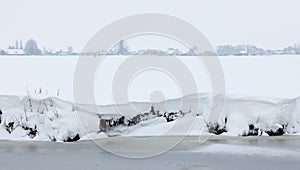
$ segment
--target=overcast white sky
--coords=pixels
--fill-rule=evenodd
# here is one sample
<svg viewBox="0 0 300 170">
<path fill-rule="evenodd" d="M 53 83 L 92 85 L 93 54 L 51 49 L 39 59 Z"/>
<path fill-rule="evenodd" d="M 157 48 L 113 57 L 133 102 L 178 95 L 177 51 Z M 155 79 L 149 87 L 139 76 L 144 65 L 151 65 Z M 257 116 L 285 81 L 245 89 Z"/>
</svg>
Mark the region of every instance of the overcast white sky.
<svg viewBox="0 0 300 170">
<path fill-rule="evenodd" d="M 30 38 L 37 40 L 41 49 L 44 46 L 54 49 L 67 48 L 67 46 L 73 46 L 75 50 L 81 50 L 90 37 L 104 26 L 122 17 L 140 13 L 151 12 L 169 14 L 185 20 L 197 27 L 211 42 L 215 46 L 221 44 L 253 44 L 265 48 L 275 49 L 284 47 L 300 41 L 300 24 L 299 20 L 300 14 L 300 0 L 204 0 L 186 0 L 182 1 L 166 0 L 112 0 L 108 1 L 98 0 L 87 0 L 83 1 L 65 0 L 0 0 L 1 4 L 0 17 L 1 22 L 0 31 L 0 48 L 6 48 L 8 44 L 14 44 L 16 39 L 23 39 L 24 42 Z"/>
</svg>

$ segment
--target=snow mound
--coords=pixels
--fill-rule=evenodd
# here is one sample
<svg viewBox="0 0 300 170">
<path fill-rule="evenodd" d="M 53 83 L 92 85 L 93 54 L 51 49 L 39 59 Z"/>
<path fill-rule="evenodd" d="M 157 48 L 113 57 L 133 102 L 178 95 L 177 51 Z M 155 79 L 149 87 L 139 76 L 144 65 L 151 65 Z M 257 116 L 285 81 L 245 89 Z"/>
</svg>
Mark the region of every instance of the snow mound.
<svg viewBox="0 0 300 170">
<path fill-rule="evenodd" d="M 293 99 L 287 99 L 260 97 L 226 96 L 224 111 L 221 116 L 214 120 L 214 122 L 208 122 L 208 118 L 212 107 L 212 97 L 208 94 L 196 94 L 177 99 L 173 99 L 158 103 L 139 103 L 137 102 L 119 105 L 96 106 L 98 111 L 93 110 L 91 105 L 76 104 L 62 100 L 56 97 L 16 96 L 12 96 L 4 95 L 0 96 L 1 123 L 0 126 L 0 139 L 7 140 L 26 140 L 59 141 L 70 142 L 80 140 L 86 140 L 104 138 L 115 135 L 138 136 L 179 135 L 204 135 L 209 133 L 209 128 L 206 126 L 210 124 L 226 129 L 219 134 L 226 136 L 267 136 L 288 134 L 297 136 L 300 132 L 300 97 Z M 129 126 L 123 125 L 112 128 L 105 132 L 100 132 L 100 119 L 114 120 L 116 115 L 120 116 L 125 115 L 125 120 L 131 120 L 129 116 L 141 115 L 141 120 Z M 133 105 L 141 111 L 136 113 L 126 113 L 127 108 Z M 154 112 L 150 109 L 155 109 L 156 116 L 151 116 L 144 119 L 143 114 Z M 178 127 L 185 124 L 190 124 L 189 129 L 182 130 Z M 78 111 L 82 112 L 86 121 L 82 121 L 78 116 Z M 180 105 L 182 100 L 185 101 L 184 105 Z M 183 116 L 175 116 L 180 112 Z M 119 109 L 125 112 L 119 114 Z M 175 117 L 170 120 L 170 115 Z M 177 124 L 177 129 L 173 127 Z M 223 103 L 217 103 L 218 106 Z"/>
<path fill-rule="evenodd" d="M 83 133 L 75 113 L 75 110 L 73 104 L 60 100 L 60 99 L 51 97 L 47 98 L 37 98 L 30 96 L 19 97 L 15 96 L 1 96 L 0 99 L 1 119 L 0 132 L 0 138 L 10 140 L 41 140 L 64 141 L 69 141 L 76 137 L 82 135 Z"/>
</svg>

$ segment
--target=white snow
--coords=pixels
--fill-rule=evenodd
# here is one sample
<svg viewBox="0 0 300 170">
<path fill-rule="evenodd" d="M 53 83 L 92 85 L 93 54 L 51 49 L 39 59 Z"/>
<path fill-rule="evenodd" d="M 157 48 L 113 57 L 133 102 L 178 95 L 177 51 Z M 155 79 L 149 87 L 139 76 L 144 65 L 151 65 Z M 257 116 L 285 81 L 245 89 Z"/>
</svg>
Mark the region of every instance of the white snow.
<svg viewBox="0 0 300 170">
<path fill-rule="evenodd" d="M 97 113 L 90 104 L 73 105 L 73 83 L 74 71 L 78 57 L 71 56 L 66 57 L 42 56 L 35 57 L 19 56 L 0 56 L 0 75 L 1 79 L 0 98 L 0 108 L 3 113 L 0 131 L 0 139 L 19 140 L 49 140 L 53 138 L 59 141 L 79 134 L 82 139 L 107 137 L 104 133 L 98 134 L 99 126 L 98 114 L 103 114 L 109 116 L 116 114 L 133 115 L 149 111 L 151 104 L 148 103 L 152 85 L 154 75 L 147 81 L 142 78 L 137 79 L 129 90 L 129 98 L 133 101 L 140 101 L 129 104 L 117 105 L 105 105 L 113 102 L 111 88 L 112 78 L 119 65 L 125 60 L 127 56 L 113 56 L 106 58 L 98 71 L 100 75 L 95 78 L 95 97 L 99 105 Z M 227 99 L 223 115 L 218 121 L 221 125 L 228 116 L 227 132 L 221 135 L 228 136 L 239 136 L 248 130 L 248 125 L 252 124 L 262 129 L 276 130 L 284 124 L 288 124 L 287 131 L 288 135 L 296 135 L 300 133 L 300 97 L 300 81 L 296 78 L 300 73 L 300 56 L 228 56 L 219 58 L 225 73 Z M 192 112 L 187 116 L 179 119 L 175 122 L 167 122 L 162 118 L 155 118 L 131 127 L 116 127 L 117 134 L 139 136 L 168 134 L 175 135 L 184 135 L 187 131 L 168 131 L 176 124 L 187 122 L 191 123 L 191 127 L 188 131 L 189 135 L 201 135 L 201 129 L 206 126 L 205 122 L 210 112 L 212 99 L 209 93 L 202 93 L 198 96 L 193 95 L 186 97 L 189 102 L 181 108 L 179 100 L 167 100 L 166 102 L 154 104 L 156 110 L 163 112 L 179 111 Z M 194 57 L 179 57 L 191 70 L 199 87 L 199 92 L 210 92 L 210 83 L 201 63 Z M 18 126 L 10 135 L 5 128 L 5 124 L 13 121 L 20 125 L 25 123 L 28 127 L 32 128 L 36 125 L 39 133 L 32 139 L 27 136 L 27 131 Z M 154 88 L 168 89 L 165 95 L 166 99 L 178 97 L 177 89 L 170 84 L 156 83 Z M 134 113 L 127 111 L 133 105 L 138 111 Z M 199 99 L 200 110 L 196 112 L 195 106 L 197 106 L 196 99 Z M 29 107 L 29 99 L 33 100 L 33 106 Z M 76 111 L 83 112 L 79 119 Z M 118 113 L 118 106 L 124 113 Z M 28 120 L 24 121 L 26 112 Z M 140 85 L 144 88 L 136 88 Z M 38 92 L 41 87 L 42 93 Z"/>
<path fill-rule="evenodd" d="M 34 99 L 29 96 L 0 96 L 0 106 L 2 113 L 2 122 L 0 128 L 0 139 L 19 140 L 50 140 L 55 138 L 58 142 L 65 140 L 69 137 L 73 138 L 78 133 L 83 140 L 107 137 L 104 133 L 97 133 L 99 130 L 99 114 L 105 115 L 109 118 L 112 113 L 119 113 L 114 110 L 119 105 L 105 106 L 99 106 L 99 113 L 92 113 L 88 111 L 88 105 L 75 105 L 70 102 L 64 101 L 58 98 L 52 97 L 41 99 Z M 300 107 L 299 109 L 300 98 L 292 99 L 266 98 L 252 97 L 228 96 L 225 105 L 224 114 L 217 121 L 222 125 L 224 117 L 228 117 L 227 128 L 228 132 L 223 133 L 222 136 L 239 136 L 248 130 L 248 125 L 253 124 L 261 129 L 268 130 L 282 128 L 282 124 L 288 124 L 287 135 L 298 135 L 300 132 Z M 180 109 L 188 114 L 172 122 L 166 122 L 165 118 L 159 117 L 140 122 L 136 125 L 128 127 L 124 126 L 119 126 L 107 134 L 114 135 L 139 136 L 177 135 L 208 135 L 206 121 L 208 117 L 210 108 L 210 99 L 209 94 L 197 94 L 184 97 L 190 101 Z M 177 110 L 177 100 L 168 100 L 162 103 L 136 103 L 134 105 L 149 109 L 153 105 L 155 110 L 159 110 L 161 113 Z M 37 136 L 32 139 L 28 137 L 28 131 L 22 128 L 24 125 L 33 129 L 36 124 L 38 132 Z M 197 116 L 199 112 L 195 113 L 193 102 L 198 97 L 201 104 L 200 112 L 201 114 Z M 15 122 L 14 129 L 11 134 L 7 131 L 5 126 L 10 122 Z M 82 117 L 88 120 L 89 124 L 83 124 Z M 78 110 L 84 111 L 80 118 L 77 114 Z M 131 103 L 120 106 L 124 107 L 131 107 Z M 128 113 L 122 113 L 128 118 Z M 161 108 L 162 105 L 167 106 Z M 204 133 L 200 132 L 204 129 Z M 184 127 L 187 129 L 180 129 Z"/>
<path fill-rule="evenodd" d="M 297 78 L 300 73 L 300 57 L 296 55 L 280 55 L 278 56 L 229 56 L 219 57 L 224 71 L 226 83 L 226 93 L 231 95 L 254 96 L 262 96 L 285 98 L 295 98 L 300 95 L 300 80 Z M 68 101 L 73 101 L 73 83 L 74 73 L 78 59 L 76 56 L 0 56 L 0 72 L 1 82 L 0 95 L 26 95 L 26 86 L 29 90 L 41 87 L 48 90 L 48 96 L 56 96 L 59 89 L 60 93 L 59 97 Z M 129 89 L 129 98 L 132 101 L 149 101 L 150 95 L 153 90 L 161 89 L 164 93 L 166 99 L 181 97 L 175 82 L 165 82 L 165 75 L 160 75 L 156 72 L 154 77 L 150 73 L 144 72 L 145 76 L 138 76 Z M 112 92 L 111 88 L 112 80 L 117 69 L 127 56 L 108 56 L 102 63 L 95 78 L 95 97 L 98 105 L 110 104 L 114 104 L 112 97 Z M 203 67 L 202 63 L 195 57 L 183 56 L 179 57 L 188 67 L 195 78 L 199 91 L 205 93 L 211 91 L 211 85 L 207 74 Z M 164 83 L 151 84 L 152 80 Z"/>
</svg>

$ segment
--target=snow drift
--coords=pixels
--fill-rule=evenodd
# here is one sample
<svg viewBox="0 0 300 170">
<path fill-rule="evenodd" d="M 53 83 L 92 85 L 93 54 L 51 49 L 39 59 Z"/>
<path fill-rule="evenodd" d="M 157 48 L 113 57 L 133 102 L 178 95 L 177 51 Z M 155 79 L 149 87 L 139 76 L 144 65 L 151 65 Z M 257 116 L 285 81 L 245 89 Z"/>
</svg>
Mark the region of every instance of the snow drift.
<svg viewBox="0 0 300 170">
<path fill-rule="evenodd" d="M 234 96 L 228 96 L 227 95 L 223 115 L 213 122 L 206 122 L 212 108 L 211 104 L 212 98 L 209 94 L 196 94 L 184 97 L 185 105 L 179 106 L 183 98 L 170 100 L 158 103 L 141 103 L 135 102 L 127 104 L 117 105 L 97 106 L 97 111 L 93 110 L 91 105 L 76 104 L 62 100 L 56 97 L 34 96 L 0 96 L 1 123 L 0 128 L 0 139 L 15 140 L 31 140 L 62 141 L 69 142 L 81 139 L 100 138 L 109 135 L 146 136 L 164 135 L 162 134 L 175 135 L 200 135 L 203 129 L 205 134 L 210 133 L 209 124 L 214 124 L 226 130 L 219 134 L 227 136 L 251 136 L 257 131 L 257 136 L 262 135 L 267 136 L 279 129 L 282 129 L 283 134 L 292 135 L 296 135 L 300 133 L 300 98 L 290 99 Z M 123 125 L 117 126 L 104 133 L 99 131 L 100 118 L 112 119 L 117 115 L 125 115 L 126 120 L 130 120 L 131 116 L 149 112 L 151 112 L 151 107 L 156 112 L 161 114 L 143 119 L 139 122 L 130 126 Z M 172 127 L 176 123 L 186 123 L 188 119 L 193 119 L 193 123 L 187 132 L 175 131 Z M 182 116 L 178 116 L 170 121 L 163 115 L 170 113 L 187 113 Z M 138 111 L 135 113 L 125 113 L 127 108 L 134 106 Z M 199 105 L 199 110 L 194 107 Z M 121 109 L 124 113 L 118 113 Z M 83 113 L 78 116 L 78 112 Z"/>
</svg>

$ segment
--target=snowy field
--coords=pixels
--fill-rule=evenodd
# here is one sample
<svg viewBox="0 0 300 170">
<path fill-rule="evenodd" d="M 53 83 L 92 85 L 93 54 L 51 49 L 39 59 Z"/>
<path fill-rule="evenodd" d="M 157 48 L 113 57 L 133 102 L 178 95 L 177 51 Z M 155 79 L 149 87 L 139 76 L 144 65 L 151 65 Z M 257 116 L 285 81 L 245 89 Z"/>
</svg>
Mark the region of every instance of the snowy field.
<svg viewBox="0 0 300 170">
<path fill-rule="evenodd" d="M 79 105 L 73 105 L 73 80 L 77 57 L 71 56 L 64 57 L 44 56 L 35 57 L 19 56 L 1 56 L 0 61 L 0 75 L 1 79 L 0 98 L 1 121 L 0 132 L 0 164 L 4 167 L 11 167 L 5 159 L 15 159 L 16 163 L 12 169 L 19 169 L 19 166 L 35 169 L 36 160 L 47 169 L 53 169 L 63 165 L 72 168 L 100 169 L 105 168 L 118 169 L 123 168 L 128 169 L 141 168 L 145 165 L 160 169 L 204 169 L 219 168 L 230 169 L 234 168 L 241 169 L 253 168 L 268 169 L 281 169 L 282 165 L 294 169 L 299 166 L 300 150 L 300 97 L 300 82 L 297 77 L 300 73 L 300 56 L 234 56 L 220 57 L 224 72 L 226 83 L 226 99 L 224 113 L 217 122 L 220 127 L 226 126 L 226 131 L 219 136 L 209 133 L 209 129 L 205 124 L 211 108 L 211 101 L 209 77 L 204 70 L 202 64 L 193 57 L 179 57 L 190 68 L 197 82 L 200 93 L 184 97 L 189 102 L 180 109 L 178 106 L 180 94 L 175 82 L 170 82 L 170 78 L 159 72 L 147 72 L 136 77 L 129 89 L 129 99 L 136 102 L 125 105 L 117 105 L 125 110 L 132 105 L 144 112 L 150 112 L 152 104 L 157 112 L 163 113 L 177 112 L 181 110 L 185 116 L 180 116 L 174 121 L 168 121 L 162 116 L 152 117 L 131 126 L 120 126 L 107 133 L 99 133 L 99 114 L 109 116 L 118 112 L 113 104 L 111 88 L 112 78 L 118 67 L 126 57 L 122 56 L 113 56 L 104 60 L 95 79 L 95 96 L 97 103 L 97 111 L 93 110 L 93 105 L 83 102 Z M 114 139 L 106 135 L 112 136 L 119 135 L 134 137 L 165 136 L 166 139 L 159 142 L 172 141 L 172 137 L 188 135 L 181 144 L 164 154 L 148 159 L 137 160 L 118 157 L 108 153 L 97 146 L 90 139 L 110 145 L 114 145 Z M 154 104 L 148 103 L 151 91 L 161 88 L 168 100 Z M 191 123 L 189 131 L 174 131 L 173 127 L 176 123 L 181 124 Z M 213 135 L 205 144 L 200 144 L 198 135 Z M 275 132 L 279 129 L 284 129 L 284 135 L 270 138 L 270 132 Z M 200 109 L 195 112 L 195 101 L 199 101 Z M 81 138 L 76 143 L 62 143 L 66 141 L 78 140 L 77 137 Z M 256 128 L 259 135 L 248 135 L 254 133 Z M 78 161 L 88 157 L 87 161 Z M 116 160 L 121 164 L 113 164 Z M 161 82 L 152 84 L 148 82 Z M 236 160 L 234 164 L 228 163 Z M 122 113 L 128 115 L 133 113 Z M 78 116 L 78 111 L 82 113 Z"/>
<path fill-rule="evenodd" d="M 300 96 L 300 80 L 297 78 L 300 73 L 300 61 L 299 56 L 281 56 L 232 56 L 220 57 L 224 72 L 226 81 L 226 93 L 231 95 L 254 96 L 270 97 L 289 98 L 295 98 Z M 50 96 L 56 96 L 57 90 L 61 91 L 60 97 L 68 101 L 72 101 L 73 97 L 73 81 L 77 58 L 74 56 L 40 56 L 36 57 L 20 56 L 1 56 L 0 61 L 0 72 L 1 82 L 0 95 L 26 95 L 26 88 L 33 90 L 41 87 L 47 89 Z M 150 94 L 151 90 L 159 88 L 162 89 L 167 99 L 180 97 L 178 90 L 169 80 L 169 78 L 159 73 L 150 72 L 135 78 L 137 79 L 129 90 L 129 98 L 134 101 L 149 101 Z M 98 104 L 112 104 L 111 89 L 112 79 L 118 67 L 127 57 L 121 56 L 111 56 L 110 58 L 106 58 L 99 68 L 97 75 L 95 85 L 95 95 Z M 194 76 L 200 92 L 206 92 L 212 90 L 206 73 L 203 69 L 203 64 L 193 57 L 182 56 L 181 58 L 191 70 Z M 153 74 L 161 83 L 153 84 L 149 83 L 153 79 Z M 147 77 L 147 81 L 141 77 Z M 137 88 L 140 86 L 145 88 Z"/>
</svg>

